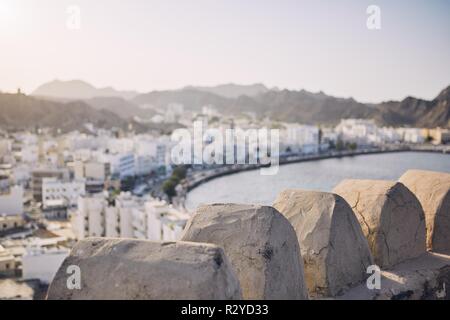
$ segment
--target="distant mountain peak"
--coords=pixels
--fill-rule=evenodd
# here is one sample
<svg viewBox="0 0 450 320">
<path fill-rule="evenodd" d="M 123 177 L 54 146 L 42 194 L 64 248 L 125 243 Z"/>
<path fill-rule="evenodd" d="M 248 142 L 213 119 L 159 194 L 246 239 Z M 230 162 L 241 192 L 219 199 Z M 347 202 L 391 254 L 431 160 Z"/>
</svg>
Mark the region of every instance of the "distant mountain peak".
<svg viewBox="0 0 450 320">
<path fill-rule="evenodd" d="M 78 79 L 64 81 L 62 80 L 56 79 L 40 86 L 31 94 L 35 96 L 55 98 L 61 99 L 76 100 L 81 99 L 81 100 L 94 98 L 97 97 L 120 97 L 126 99 L 132 99 L 139 93 L 132 91 L 118 91 L 111 87 L 101 88 L 97 88 L 89 83 Z"/>
<path fill-rule="evenodd" d="M 245 96 L 254 97 L 261 94 L 268 92 L 269 90 L 264 84 L 260 83 L 251 84 L 247 85 L 242 85 L 231 83 L 225 83 L 227 84 L 222 84 L 215 86 L 188 86 L 182 89 L 187 90 L 192 90 L 192 89 L 205 92 L 211 93 L 227 98 L 237 98 L 241 96 Z"/>
<path fill-rule="evenodd" d="M 435 100 L 442 101 L 446 100 L 450 100 L 450 86 L 448 86 L 444 89 L 443 89 L 435 99 Z"/>
</svg>

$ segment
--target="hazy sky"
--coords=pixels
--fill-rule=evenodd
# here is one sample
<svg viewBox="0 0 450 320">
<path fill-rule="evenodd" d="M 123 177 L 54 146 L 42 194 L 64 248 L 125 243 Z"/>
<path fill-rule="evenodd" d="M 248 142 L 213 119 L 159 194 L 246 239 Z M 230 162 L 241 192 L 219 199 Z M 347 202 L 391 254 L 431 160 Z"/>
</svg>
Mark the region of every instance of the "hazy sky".
<svg viewBox="0 0 450 320">
<path fill-rule="evenodd" d="M 159 1 L 139 0 L 0 0 L 0 91 L 14 91 L 19 87 L 29 93 L 42 83 L 55 79 L 83 79 L 99 87 L 111 85 L 118 89 L 134 89 L 144 92 L 157 89 L 172 89 L 190 85 L 212 85 L 231 82 L 243 84 L 261 82 L 269 86 L 316 91 L 322 90 L 329 94 L 354 98 L 366 102 L 376 102 L 389 99 L 403 99 L 407 94 L 430 99 L 450 83 L 450 0 L 363 1 L 239 0 L 163 0 Z M 367 7 L 373 3 L 381 8 L 381 30 L 367 30 Z M 81 10 L 81 30 L 71 30 L 66 27 L 68 5 L 78 5 Z"/>
</svg>

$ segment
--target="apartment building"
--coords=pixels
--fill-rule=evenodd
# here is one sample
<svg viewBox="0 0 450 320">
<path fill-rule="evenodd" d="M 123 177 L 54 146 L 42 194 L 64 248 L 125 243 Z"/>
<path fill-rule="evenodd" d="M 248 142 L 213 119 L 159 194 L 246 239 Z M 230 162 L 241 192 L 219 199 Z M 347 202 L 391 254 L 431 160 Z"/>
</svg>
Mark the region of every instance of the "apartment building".
<svg viewBox="0 0 450 320">
<path fill-rule="evenodd" d="M 47 169 L 37 169 L 32 172 L 32 188 L 33 196 L 34 200 L 38 202 L 42 202 L 42 190 L 43 190 L 42 186 L 44 178 L 54 178 L 58 180 L 67 180 L 71 177 L 68 169 L 45 168 Z"/>
<path fill-rule="evenodd" d="M 82 239 L 89 236 L 132 238 L 171 241 L 179 239 L 182 231 L 189 217 L 189 215 L 174 208 L 165 202 L 149 198 L 140 198 L 133 196 L 129 193 L 121 193 L 116 199 L 114 205 L 109 205 L 105 195 L 100 194 L 87 197 L 80 197 L 78 201 L 78 209 L 72 214 L 72 224 L 75 234 L 78 239 Z"/>
</svg>

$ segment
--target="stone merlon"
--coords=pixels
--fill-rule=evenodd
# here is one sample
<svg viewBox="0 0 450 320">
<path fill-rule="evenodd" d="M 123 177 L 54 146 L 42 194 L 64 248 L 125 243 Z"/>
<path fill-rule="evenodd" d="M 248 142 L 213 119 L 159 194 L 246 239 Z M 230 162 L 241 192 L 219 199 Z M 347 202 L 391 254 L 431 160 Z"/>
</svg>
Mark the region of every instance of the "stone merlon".
<svg viewBox="0 0 450 320">
<path fill-rule="evenodd" d="M 63 263 L 56 275 L 48 291 L 48 299 L 88 299 L 99 300 L 108 299 L 139 300 L 162 299 L 185 299 L 189 300 L 206 299 L 242 299 L 239 283 L 222 249 L 212 244 L 181 242 L 157 242 L 137 240 L 102 238 L 89 238 L 79 242 L 73 249 L 70 255 Z M 81 289 L 68 289 L 67 282 L 69 276 L 67 272 L 69 266 L 79 266 L 81 281 Z"/>
<path fill-rule="evenodd" d="M 308 297 L 304 279 L 303 265 L 295 231 L 287 219 L 274 208 L 266 206 L 227 204 L 200 206 L 187 225 L 182 240 L 213 243 L 223 247 L 239 279 L 242 288 L 243 298 L 248 299 L 304 299 Z"/>
<path fill-rule="evenodd" d="M 402 184 L 394 181 L 374 180 L 353 180 L 349 179 L 341 182 L 333 191 L 344 198 L 353 209 L 367 239 L 376 264 L 383 268 L 389 268 L 402 261 L 419 256 L 426 251 L 425 239 L 426 235 L 425 220 L 423 209 L 416 197 Z"/>
<path fill-rule="evenodd" d="M 274 204 L 275 208 L 288 218 L 296 232 L 304 261 L 306 282 L 311 297 L 325 297 L 339 294 L 363 281 L 367 277 L 366 268 L 373 264 L 372 257 L 366 239 L 352 210 L 345 200 L 339 196 L 331 193 L 297 190 L 286 190 L 279 194 Z"/>
<path fill-rule="evenodd" d="M 425 215 L 427 230 L 427 248 L 432 251 L 450 254 L 450 174 L 430 171 L 418 170 L 409 170 L 399 178 L 400 183 L 401 182 L 414 193 L 422 205 Z"/>
</svg>

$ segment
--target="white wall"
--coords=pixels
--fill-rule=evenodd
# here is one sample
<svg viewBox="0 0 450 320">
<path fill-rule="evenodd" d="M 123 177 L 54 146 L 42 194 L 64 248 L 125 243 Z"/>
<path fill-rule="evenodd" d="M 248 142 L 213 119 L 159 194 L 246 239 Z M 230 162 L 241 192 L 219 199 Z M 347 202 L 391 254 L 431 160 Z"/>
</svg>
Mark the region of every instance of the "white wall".
<svg viewBox="0 0 450 320">
<path fill-rule="evenodd" d="M 34 249 L 27 249 L 26 254 L 22 258 L 23 278 L 24 280 L 37 279 L 44 283 L 50 283 L 64 260 L 69 254 L 69 249 L 38 249 L 32 248 Z"/>
<path fill-rule="evenodd" d="M 106 168 L 106 164 L 105 163 L 93 162 L 88 162 L 86 163 L 85 164 L 85 171 L 84 173 L 86 178 L 90 178 L 98 180 L 106 180 L 107 176 Z"/>
<path fill-rule="evenodd" d="M 120 236 L 123 238 L 133 238 L 134 234 L 133 235 L 132 216 L 132 212 L 133 208 L 131 207 L 119 207 L 120 223 Z"/>
<path fill-rule="evenodd" d="M 42 182 L 42 196 L 43 204 L 44 208 L 47 208 L 49 203 L 53 200 L 64 200 L 68 206 L 72 206 L 76 205 L 78 197 L 85 195 L 85 180 L 63 181 L 58 180 L 54 178 L 44 178 Z"/>
<path fill-rule="evenodd" d="M 79 197 L 77 205 L 77 210 L 73 212 L 72 221 L 72 228 L 78 240 L 84 239 L 85 237 L 94 236 L 103 236 L 105 233 L 105 229 L 106 201 L 103 197 L 100 196 L 96 197 Z"/>
<path fill-rule="evenodd" d="M 106 203 L 104 199 L 90 198 L 88 201 L 87 210 L 88 208 L 88 224 L 89 236 L 95 237 L 99 237 L 104 235 L 105 228 L 104 220 L 105 222 L 105 211 Z"/>
<path fill-rule="evenodd" d="M 108 237 L 116 237 L 114 238 L 120 237 L 120 233 L 119 214 L 118 209 L 115 207 L 107 207 L 105 210 L 105 236 Z"/>
<path fill-rule="evenodd" d="M 10 193 L 0 194 L 0 214 L 11 215 L 19 215 L 23 213 L 23 188 L 20 186 L 14 186 L 10 188 Z"/>
</svg>

